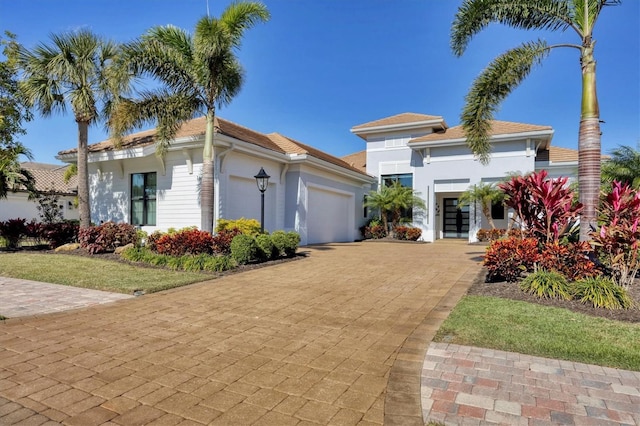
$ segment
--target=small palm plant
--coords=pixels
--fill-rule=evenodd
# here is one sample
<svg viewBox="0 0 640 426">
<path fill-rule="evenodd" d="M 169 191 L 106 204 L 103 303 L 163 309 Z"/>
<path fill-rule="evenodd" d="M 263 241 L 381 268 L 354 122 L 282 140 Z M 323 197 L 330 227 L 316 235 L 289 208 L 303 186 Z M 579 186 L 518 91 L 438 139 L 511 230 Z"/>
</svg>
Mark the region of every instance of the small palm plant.
<svg viewBox="0 0 640 426">
<path fill-rule="evenodd" d="M 625 289 L 617 285 L 609 278 L 600 276 L 596 277 L 584 278 L 573 283 L 571 290 L 574 298 L 578 299 L 585 304 L 591 304 L 595 307 L 609 309 L 628 309 L 633 307 L 633 301 Z"/>
<path fill-rule="evenodd" d="M 571 300 L 572 297 L 567 280 L 561 273 L 552 270 L 548 271 L 543 269 L 539 269 L 527 276 L 520 284 L 520 288 L 527 293 L 535 296 L 539 298 Z"/>
</svg>

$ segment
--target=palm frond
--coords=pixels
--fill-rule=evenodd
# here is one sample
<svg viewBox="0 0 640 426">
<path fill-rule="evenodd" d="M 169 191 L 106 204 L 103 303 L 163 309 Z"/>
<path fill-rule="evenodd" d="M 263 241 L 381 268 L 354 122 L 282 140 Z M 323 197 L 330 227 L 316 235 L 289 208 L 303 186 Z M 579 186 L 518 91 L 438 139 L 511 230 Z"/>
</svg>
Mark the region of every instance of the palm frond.
<svg viewBox="0 0 640 426">
<path fill-rule="evenodd" d="M 490 148 L 489 137 L 491 126 L 491 121 L 500 104 L 528 75 L 534 65 L 538 65 L 549 53 L 549 49 L 545 41 L 539 40 L 535 42 L 526 43 L 503 54 L 494 60 L 476 79 L 466 97 L 461 119 L 469 147 L 484 165 L 489 161 Z"/>
<path fill-rule="evenodd" d="M 519 29 L 564 30 L 572 26 L 571 0 L 466 0 L 459 8 L 452 25 L 450 42 L 453 52 L 458 56 L 462 55 L 471 39 L 478 33 L 492 23 L 499 23 Z"/>
<path fill-rule="evenodd" d="M 226 8 L 223 12 L 220 18 L 221 23 L 231 38 L 231 45 L 236 48 L 239 47 L 244 31 L 253 27 L 257 24 L 267 22 L 270 18 L 270 14 L 265 5 L 260 2 L 236 1 Z"/>
</svg>

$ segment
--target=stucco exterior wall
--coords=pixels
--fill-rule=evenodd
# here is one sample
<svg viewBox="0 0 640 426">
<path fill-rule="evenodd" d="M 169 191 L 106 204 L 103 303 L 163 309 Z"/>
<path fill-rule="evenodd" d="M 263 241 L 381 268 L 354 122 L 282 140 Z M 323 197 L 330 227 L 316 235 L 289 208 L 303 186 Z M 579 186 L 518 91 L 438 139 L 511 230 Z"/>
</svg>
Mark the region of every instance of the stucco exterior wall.
<svg viewBox="0 0 640 426">
<path fill-rule="evenodd" d="M 6 199 L 0 199 L 0 221 L 5 221 L 11 219 L 16 219 L 20 218 L 29 221 L 34 220 L 39 220 L 39 214 L 37 208 L 37 201 L 28 199 L 28 194 L 24 192 L 9 192 Z M 62 208 L 63 218 L 66 220 L 77 220 L 79 217 L 79 212 L 74 206 L 74 196 L 59 196 L 59 204 Z"/>
</svg>

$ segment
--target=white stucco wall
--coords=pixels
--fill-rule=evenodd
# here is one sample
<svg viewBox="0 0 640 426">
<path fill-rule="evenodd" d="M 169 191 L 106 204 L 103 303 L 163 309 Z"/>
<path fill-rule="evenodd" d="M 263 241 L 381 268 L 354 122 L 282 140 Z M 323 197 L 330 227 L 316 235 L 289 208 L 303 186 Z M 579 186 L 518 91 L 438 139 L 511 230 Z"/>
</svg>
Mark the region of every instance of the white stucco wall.
<svg viewBox="0 0 640 426">
<path fill-rule="evenodd" d="M 28 200 L 28 195 L 24 192 L 17 192 L 15 193 L 9 192 L 6 199 L 0 199 L 0 221 L 5 221 L 9 219 L 14 219 L 21 218 L 31 222 L 32 219 L 39 220 L 39 216 L 37 208 L 38 203 L 34 200 Z M 80 217 L 78 211 L 74 206 L 74 196 L 60 196 L 58 201 L 62 208 L 63 218 L 66 220 L 76 220 Z"/>
<path fill-rule="evenodd" d="M 514 140 L 494 143 L 490 163 L 486 166 L 476 160 L 466 145 L 435 146 L 425 149 L 413 150 L 409 147 L 402 148 L 384 149 L 384 141 L 378 140 L 367 141 L 367 173 L 377 176 L 398 173 L 413 173 L 413 189 L 420 193 L 427 205 L 427 211 L 425 217 L 414 217 L 413 225 L 421 228 L 423 232 L 422 237 L 425 241 L 433 241 L 441 237 L 443 215 L 436 207 L 442 207 L 443 198 L 456 198 L 471 185 L 503 179 L 508 173 L 519 172 L 525 173 L 535 170 L 535 153 L 527 150 L 526 140 Z M 471 206 L 470 211 L 469 240 L 474 241 L 477 230 L 488 225 L 484 219 L 481 210 Z M 496 226 L 506 225 L 506 220 L 497 222 Z"/>
<path fill-rule="evenodd" d="M 322 163 L 315 165 L 308 164 L 318 160 L 312 158 L 289 164 L 284 160 L 278 161 L 269 155 L 255 156 L 243 149 L 223 150 L 216 167 L 216 184 L 215 217 L 228 219 L 251 218 L 260 221 L 261 199 L 254 177 L 262 167 L 271 176 L 265 196 L 265 231 L 294 230 L 301 234 L 301 244 L 321 242 L 352 241 L 359 238 L 359 228 L 364 222 L 362 200 L 369 186 L 362 183 L 367 177 L 353 178 L 332 170 L 333 166 Z M 118 159 L 90 163 L 90 183 L 92 194 L 92 219 L 96 224 L 105 221 L 130 222 L 131 174 L 157 172 L 157 206 L 156 225 L 141 227 L 147 232 L 192 226 L 200 226 L 200 199 L 199 195 L 202 157 L 200 149 L 193 148 L 187 151 L 170 151 L 164 161 L 166 172 L 157 158 L 153 155 L 137 158 Z M 189 162 L 193 164 L 192 173 L 189 169 Z"/>
</svg>

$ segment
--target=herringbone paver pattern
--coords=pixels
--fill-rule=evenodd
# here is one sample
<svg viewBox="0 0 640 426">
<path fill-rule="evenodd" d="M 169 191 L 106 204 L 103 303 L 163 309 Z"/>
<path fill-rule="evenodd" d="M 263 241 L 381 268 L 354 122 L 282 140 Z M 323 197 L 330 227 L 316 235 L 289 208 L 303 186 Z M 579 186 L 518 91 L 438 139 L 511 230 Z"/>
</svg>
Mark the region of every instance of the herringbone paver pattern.
<svg viewBox="0 0 640 426">
<path fill-rule="evenodd" d="M 356 243 L 304 248 L 309 254 L 308 258 L 112 304 L 56 314 L 9 320 L 0 325 L 0 424 L 138 425 L 145 424 L 298 425 L 313 424 L 360 425 L 391 424 L 421 424 L 420 377 L 426 346 L 441 322 L 477 275 L 483 247 L 474 247 L 455 240 L 432 244 Z"/>
</svg>

